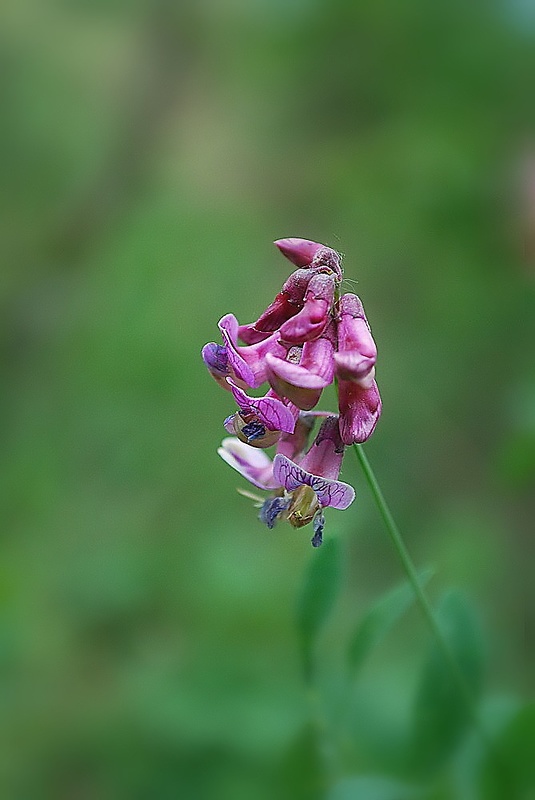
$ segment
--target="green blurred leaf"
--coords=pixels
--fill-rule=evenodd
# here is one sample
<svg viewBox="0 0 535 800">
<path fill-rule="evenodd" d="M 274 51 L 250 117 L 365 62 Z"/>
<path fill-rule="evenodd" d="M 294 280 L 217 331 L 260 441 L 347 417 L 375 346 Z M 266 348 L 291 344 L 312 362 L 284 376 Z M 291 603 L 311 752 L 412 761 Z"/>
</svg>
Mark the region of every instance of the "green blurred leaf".
<svg viewBox="0 0 535 800">
<path fill-rule="evenodd" d="M 306 677 L 310 676 L 312 664 L 312 654 L 316 638 L 320 629 L 325 622 L 334 604 L 339 587 L 341 571 L 340 543 L 335 539 L 329 539 L 319 550 L 314 552 L 306 573 L 297 606 L 297 625 L 301 640 L 304 670 Z"/>
<path fill-rule="evenodd" d="M 395 624 L 409 608 L 415 599 L 414 591 L 409 582 L 405 581 L 382 596 L 376 603 L 372 605 L 359 622 L 348 647 L 348 664 L 352 673 L 356 674 L 373 648 L 379 644 Z M 420 584 L 425 584 L 433 574 L 432 569 L 421 571 L 419 578 Z"/>
<path fill-rule="evenodd" d="M 420 790 L 389 778 L 380 776 L 360 776 L 344 779 L 335 785 L 328 796 L 328 800 L 412 800 L 423 796 Z"/>
<path fill-rule="evenodd" d="M 328 779 L 325 771 L 318 741 L 317 727 L 309 721 L 291 743 L 281 763 L 279 777 L 280 784 L 277 788 L 277 799 L 282 800 L 323 800 L 325 793 L 325 788 Z"/>
<path fill-rule="evenodd" d="M 433 639 L 424 665 L 417 691 L 414 712 L 414 724 L 411 756 L 415 767 L 420 772 L 427 773 L 439 768 L 458 745 L 470 722 L 470 713 L 439 645 Z M 438 611 L 437 618 L 442 631 L 475 699 L 479 697 L 481 689 L 483 660 L 481 638 L 473 611 L 465 597 L 457 590 L 450 590 L 444 596 Z"/>
<path fill-rule="evenodd" d="M 505 728 L 495 743 L 495 753 L 487 757 L 482 770 L 481 780 L 482 796 L 486 800 L 534 800 L 535 796 L 535 703 L 530 703 L 519 710 L 511 722 Z"/>
</svg>

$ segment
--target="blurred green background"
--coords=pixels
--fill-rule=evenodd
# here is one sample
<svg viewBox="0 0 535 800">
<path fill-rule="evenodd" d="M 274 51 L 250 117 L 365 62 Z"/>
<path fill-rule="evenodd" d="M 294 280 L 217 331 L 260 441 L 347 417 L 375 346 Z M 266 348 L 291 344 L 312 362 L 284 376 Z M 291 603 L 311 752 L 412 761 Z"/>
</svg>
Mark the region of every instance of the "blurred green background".
<svg viewBox="0 0 535 800">
<path fill-rule="evenodd" d="M 270 302 L 291 269 L 270 243 L 277 237 L 300 236 L 324 242 L 343 252 L 346 276 L 362 298 L 378 345 L 383 416 L 367 450 L 417 564 L 435 568 L 428 590 L 434 602 L 452 584 L 467 594 L 481 623 L 486 663 L 485 691 L 491 705 L 512 708 L 533 690 L 535 612 L 533 603 L 535 419 L 533 260 L 535 256 L 535 8 L 529 2 L 382 0 L 7 0 L 0 11 L 2 316 L 2 533 L 0 552 L 0 793 L 3 798 L 225 800 L 321 797 L 295 630 L 295 608 L 303 578 L 316 556 L 307 534 L 282 525 L 269 533 L 235 487 L 245 483 L 215 455 L 232 402 L 205 372 L 198 351 L 217 337 L 216 321 L 229 310 L 248 323 Z M 323 698 L 340 695 L 349 710 L 349 750 L 340 775 L 397 775 L 429 635 L 417 609 L 411 609 L 371 655 L 348 694 L 339 676 L 343 645 L 370 603 L 403 578 L 352 453 L 347 454 L 342 477 L 357 487 L 358 500 L 347 513 L 330 513 L 325 536 L 341 545 L 343 570 L 336 607 L 317 644 Z M 451 756 L 437 798 L 476 798 L 466 770 Z M 387 796 L 345 788 L 335 797 L 373 800 Z"/>
</svg>

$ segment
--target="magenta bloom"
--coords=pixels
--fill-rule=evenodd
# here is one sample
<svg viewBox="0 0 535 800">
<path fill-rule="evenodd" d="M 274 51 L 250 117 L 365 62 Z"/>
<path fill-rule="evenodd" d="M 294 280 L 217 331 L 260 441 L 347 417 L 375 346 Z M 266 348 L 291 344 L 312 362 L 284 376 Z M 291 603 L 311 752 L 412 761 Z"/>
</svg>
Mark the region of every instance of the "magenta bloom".
<svg viewBox="0 0 535 800">
<path fill-rule="evenodd" d="M 357 382 L 364 386 L 371 385 L 373 378 L 377 352 L 361 301 L 356 295 L 348 293 L 342 296 L 339 302 L 338 349 L 334 356 L 337 374 L 339 378 Z"/>
<path fill-rule="evenodd" d="M 310 428 L 309 415 L 303 413 L 300 417 L 301 427 L 297 426 L 295 434 L 281 437 L 273 463 L 267 455 L 234 438 L 225 439 L 218 451 L 222 458 L 251 483 L 261 489 L 278 489 L 275 494 L 268 498 L 261 507 L 259 518 L 270 528 L 274 527 L 278 519 L 287 520 L 293 527 L 300 528 L 312 522 L 314 531 L 313 546 L 320 546 L 325 522 L 323 508 L 330 507 L 343 510 L 351 504 L 355 496 L 354 488 L 338 480 L 344 449 L 340 436 L 337 416 L 331 416 L 325 419 L 311 448 L 304 456 L 302 450 Z M 292 447 L 292 438 L 298 440 L 298 447 Z"/>
<path fill-rule="evenodd" d="M 310 280 L 307 289 L 303 308 L 294 316 L 285 322 L 280 328 L 279 334 L 281 341 L 294 345 L 303 343 L 318 338 L 324 331 L 331 317 L 336 283 L 334 275 L 319 273 Z"/>
<path fill-rule="evenodd" d="M 333 357 L 336 338 L 333 322 L 318 339 L 306 342 L 302 348 L 291 348 L 285 361 L 269 353 L 266 358 L 268 379 L 272 387 L 280 396 L 287 397 L 290 401 L 303 410 L 309 410 L 316 406 L 325 387 L 331 384 L 333 380 L 335 363 Z"/>
<path fill-rule="evenodd" d="M 226 419 L 224 423 L 225 428 L 228 432 L 236 435 L 243 441 L 255 447 L 264 448 L 271 446 L 277 442 L 282 431 L 293 434 L 299 409 L 289 404 L 285 405 L 271 389 L 264 397 L 257 398 L 249 396 L 229 378 L 226 378 L 240 410 Z"/>
<path fill-rule="evenodd" d="M 273 492 L 268 499 L 260 502 L 260 519 L 271 529 L 278 520 L 286 520 L 297 529 L 312 522 L 314 530 L 313 546 L 321 545 L 324 523 L 323 508 L 346 509 L 355 497 L 353 488 L 338 480 L 345 446 L 364 442 L 374 430 L 381 412 L 381 401 L 375 377 L 377 352 L 361 300 L 353 293 L 339 294 L 343 274 L 340 256 L 335 250 L 307 239 L 286 238 L 275 241 L 280 252 L 297 267 L 285 282 L 273 301 L 254 322 L 241 326 L 232 313 L 224 315 L 218 323 L 222 344 L 211 342 L 203 348 L 202 355 L 205 365 L 215 380 L 233 396 L 237 408 L 224 421 L 225 429 L 234 436 L 226 438 L 218 451 L 223 459 L 255 486 Z M 337 380 L 339 414 L 312 411 L 317 405 L 324 389 Z M 313 445 L 306 451 L 307 443 L 314 419 L 324 418 Z M 249 389 L 257 389 L 267 382 L 270 386 L 262 397 L 251 396 Z M 277 447 L 273 461 L 262 450 L 271 446 Z"/>
</svg>

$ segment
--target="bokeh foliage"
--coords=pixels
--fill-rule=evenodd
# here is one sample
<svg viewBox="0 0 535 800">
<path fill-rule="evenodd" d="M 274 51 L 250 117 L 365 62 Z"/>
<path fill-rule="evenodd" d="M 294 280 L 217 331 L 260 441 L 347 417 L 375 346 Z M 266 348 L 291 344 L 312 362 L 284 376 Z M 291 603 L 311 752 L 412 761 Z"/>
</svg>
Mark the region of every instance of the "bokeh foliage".
<svg viewBox="0 0 535 800">
<path fill-rule="evenodd" d="M 488 724 L 502 730 L 506 749 L 534 734 L 530 711 L 515 710 L 533 688 L 534 645 L 533 562 L 535 403 L 533 271 L 535 212 L 529 180 L 534 141 L 535 18 L 528 3 L 404 0 L 200 0 L 6 0 L 0 12 L 3 106 L 0 137 L 3 365 L 2 417 L 3 519 L 0 566 L 1 786 L 5 798 L 177 798 L 230 800 L 317 796 L 326 781 L 302 678 L 294 609 L 315 552 L 300 531 L 261 528 L 249 503 L 234 491 L 240 480 L 215 455 L 230 400 L 203 372 L 198 350 L 216 335 L 216 319 L 232 309 L 242 322 L 255 318 L 277 291 L 289 270 L 269 242 L 286 234 L 314 238 L 344 251 L 346 274 L 364 301 L 379 349 L 384 415 L 367 450 L 418 564 L 433 566 L 432 599 L 453 583 L 471 597 L 484 628 Z M 315 646 L 324 703 L 347 711 L 339 782 L 333 798 L 398 799 L 411 790 L 405 747 L 430 638 L 415 608 L 406 613 L 366 661 L 350 691 L 340 673 L 346 643 L 370 604 L 402 579 L 351 453 L 342 476 L 357 487 L 358 500 L 348 513 L 331 513 L 326 530 L 344 554 L 340 594 Z M 462 754 L 449 755 L 435 797 L 471 800 L 478 785 L 494 800 L 499 780 L 469 737 Z M 530 772 L 520 754 L 519 782 Z"/>
</svg>

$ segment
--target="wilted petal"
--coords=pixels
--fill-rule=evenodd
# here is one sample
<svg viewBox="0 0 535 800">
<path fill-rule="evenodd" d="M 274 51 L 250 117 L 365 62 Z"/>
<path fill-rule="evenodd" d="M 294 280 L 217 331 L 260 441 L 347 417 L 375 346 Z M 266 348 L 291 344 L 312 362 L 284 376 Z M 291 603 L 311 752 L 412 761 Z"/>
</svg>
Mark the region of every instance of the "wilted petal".
<svg viewBox="0 0 535 800">
<path fill-rule="evenodd" d="M 251 483 L 261 489 L 272 489 L 281 485 L 273 479 L 273 465 L 271 460 L 262 450 L 256 449 L 234 437 L 226 437 L 217 452 L 223 460 L 236 470 Z"/>
<path fill-rule="evenodd" d="M 345 445 L 364 442 L 370 437 L 376 425 L 381 413 L 381 399 L 375 380 L 370 387 L 366 388 L 352 381 L 339 380 L 340 435 Z"/>
<path fill-rule="evenodd" d="M 300 486 L 305 485 L 310 486 L 317 496 L 319 503 L 323 508 L 328 506 L 342 510 L 346 509 L 353 501 L 355 496 L 354 489 L 349 485 L 339 481 L 327 479 L 310 473 L 283 455 L 277 454 L 273 463 L 273 476 L 277 484 L 285 488 L 287 492 L 293 492 Z"/>
<path fill-rule="evenodd" d="M 298 313 L 282 325 L 280 329 L 280 336 L 281 340 L 290 344 L 298 344 L 318 338 L 323 332 L 329 322 L 334 299 L 335 285 L 335 280 L 333 275 L 318 273 L 311 279 L 306 292 L 304 306 Z"/>
<path fill-rule="evenodd" d="M 365 388 L 370 387 L 373 380 L 377 352 L 361 301 L 356 295 L 349 293 L 342 296 L 339 303 L 338 350 L 334 357 L 337 375 L 340 379 L 358 382 Z"/>
<path fill-rule="evenodd" d="M 333 249 L 325 246 L 323 246 L 318 250 L 316 251 L 311 264 L 311 268 L 324 272 L 328 271 L 334 273 L 338 281 L 341 281 L 343 277 L 343 271 L 341 265 L 341 258 L 339 253 Z"/>
<path fill-rule="evenodd" d="M 218 324 L 226 346 L 229 365 L 237 377 L 253 388 L 257 388 L 267 380 L 265 357 L 268 352 L 278 357 L 286 356 L 287 349 L 279 342 L 277 333 L 273 334 L 266 339 L 253 345 L 241 346 L 237 344 L 239 325 L 237 320 L 233 314 L 228 314 L 221 319 Z"/>
<path fill-rule="evenodd" d="M 258 398 L 248 396 L 245 392 L 230 379 L 228 379 L 232 393 L 241 411 L 247 414 L 254 414 L 270 431 L 282 431 L 290 433 L 294 432 L 296 420 L 295 415 L 290 408 L 279 399 L 273 396 L 268 395 Z"/>
</svg>

